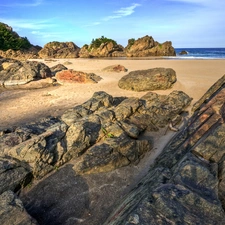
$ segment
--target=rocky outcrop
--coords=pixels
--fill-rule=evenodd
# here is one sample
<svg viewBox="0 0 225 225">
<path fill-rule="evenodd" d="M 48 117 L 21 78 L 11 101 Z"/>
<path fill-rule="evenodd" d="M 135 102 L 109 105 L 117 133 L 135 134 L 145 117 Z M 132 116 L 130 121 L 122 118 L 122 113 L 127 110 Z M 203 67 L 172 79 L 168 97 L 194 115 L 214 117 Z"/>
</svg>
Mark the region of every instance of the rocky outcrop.
<svg viewBox="0 0 225 225">
<path fill-rule="evenodd" d="M 21 200 L 17 198 L 15 194 L 11 191 L 7 191 L 0 195 L 0 224 L 3 225 L 28 225 L 36 225 L 38 224 L 35 219 L 32 218 L 26 211 Z"/>
<path fill-rule="evenodd" d="M 166 126 L 175 118 L 180 115 L 191 100 L 185 93 L 176 91 L 167 96 L 163 96 L 152 93 L 149 93 L 141 98 L 134 98 L 114 97 L 104 92 L 96 92 L 88 101 L 65 112 L 61 118 L 47 118 L 42 120 L 37 123 L 33 123 L 1 131 L 0 140 L 0 175 L 1 191 L 3 192 L 7 190 L 18 191 L 29 183 L 32 178 L 39 179 L 53 171 L 46 179 L 42 179 L 36 187 L 33 183 L 26 187 L 29 194 L 20 198 L 24 201 L 27 211 L 42 224 L 54 223 L 65 224 L 73 222 L 84 222 L 85 220 L 79 218 L 85 211 L 89 203 L 89 193 L 88 186 L 82 176 L 97 176 L 103 177 L 99 173 L 110 171 L 133 164 L 138 164 L 140 158 L 153 149 L 153 143 L 151 139 L 139 136 L 146 130 L 156 130 Z M 7 211 L 11 218 L 17 221 L 17 214 L 12 207 Z M 81 185 L 84 192 L 80 192 L 79 186 Z M 9 203 L 10 206 L 15 206 L 15 203 Z M 61 166 L 68 162 L 67 166 Z M 106 187 L 104 181 L 102 187 Z M 104 203 L 107 207 L 108 202 Z M 22 213 L 20 218 L 23 218 Z M 59 213 L 63 211 L 66 213 Z"/>
<path fill-rule="evenodd" d="M 41 49 L 41 47 L 37 46 L 32 46 L 32 47 L 26 50 L 14 50 L 10 49 L 6 51 L 0 50 L 0 56 L 4 58 L 8 58 L 20 60 L 35 59 L 36 59 L 40 58 L 38 54 L 38 53 Z"/>
<path fill-rule="evenodd" d="M 127 69 L 122 65 L 112 65 L 107 67 L 106 67 L 102 69 L 102 71 L 109 72 L 122 72 L 120 71 L 125 72 L 126 72 L 129 70 Z"/>
<path fill-rule="evenodd" d="M 187 122 L 183 128 L 170 142 L 165 148 L 160 156 L 156 159 L 156 163 L 150 168 L 148 173 L 136 188 L 123 200 L 118 208 L 112 214 L 105 224 L 109 225 L 118 224 L 204 224 L 202 225 L 216 224 L 220 225 L 225 224 L 225 207 L 224 188 L 225 184 L 224 167 L 224 145 L 225 127 L 224 123 L 225 97 L 225 75 L 218 82 L 214 84 L 204 96 L 194 106 L 195 113 Z"/>
<path fill-rule="evenodd" d="M 81 49 L 72 42 L 59 42 L 53 41 L 55 42 L 50 42 L 45 45 L 43 49 L 41 49 L 38 53 L 40 58 L 46 59 L 51 58 L 77 58 L 80 50 Z"/>
<path fill-rule="evenodd" d="M 79 71 L 76 71 L 71 69 L 69 70 L 64 70 L 56 73 L 55 77 L 56 77 L 58 83 L 62 84 L 67 83 L 98 83 L 102 78 L 99 76 L 93 73 L 87 73 Z"/>
<path fill-rule="evenodd" d="M 169 124 L 177 115 L 181 114 L 186 106 L 190 103 L 191 99 L 184 92 L 173 92 L 167 96 L 162 96 L 151 93 L 140 99 L 136 98 L 114 98 L 104 92 L 96 92 L 90 100 L 64 113 L 61 119 L 53 118 L 49 118 L 34 124 L 25 125 L 3 133 L 0 139 L 0 155 L 7 155 L 27 163 L 34 177 L 39 178 L 44 176 L 55 168 L 60 166 L 73 158 L 77 160 L 74 166 L 76 173 L 94 173 L 104 171 L 110 171 L 119 167 L 125 166 L 138 160 L 144 153 L 152 148 L 152 143 L 147 140 L 138 140 L 139 135 L 145 130 L 156 130 Z"/>
<path fill-rule="evenodd" d="M 79 57 L 84 58 L 101 57 L 121 57 L 125 56 L 123 46 L 119 45 L 116 42 L 110 41 L 103 43 L 98 47 L 94 47 L 91 45 L 85 45 L 81 48 L 79 53 Z"/>
<path fill-rule="evenodd" d="M 3 70 L 0 70 L 0 86 L 5 88 L 10 87 L 16 88 L 21 87 L 32 87 L 32 85 L 35 89 L 35 84 L 31 83 L 31 82 L 40 80 L 44 78 L 46 82 L 43 82 L 43 85 L 48 86 L 52 85 L 52 80 L 50 79 L 52 75 L 50 70 L 49 67 L 42 63 L 34 61 L 28 61 L 22 62 L 22 61 L 2 59 L 0 62 L 0 68 Z"/>
<path fill-rule="evenodd" d="M 172 86 L 176 81 L 176 73 L 173 69 L 169 68 L 152 68 L 154 69 L 143 70 L 133 71 L 121 78 L 118 83 L 118 86 L 123 89 L 135 91 L 144 91 L 163 90 L 168 89 L 172 87 Z"/>
<path fill-rule="evenodd" d="M 128 43 L 128 45 L 125 49 L 126 55 L 128 57 L 140 57 L 159 56 L 175 56 L 176 54 L 171 42 L 169 41 L 167 41 L 161 44 L 156 41 L 150 36 L 147 35 L 143 37 L 136 40 L 131 41 L 133 42 Z"/>
</svg>

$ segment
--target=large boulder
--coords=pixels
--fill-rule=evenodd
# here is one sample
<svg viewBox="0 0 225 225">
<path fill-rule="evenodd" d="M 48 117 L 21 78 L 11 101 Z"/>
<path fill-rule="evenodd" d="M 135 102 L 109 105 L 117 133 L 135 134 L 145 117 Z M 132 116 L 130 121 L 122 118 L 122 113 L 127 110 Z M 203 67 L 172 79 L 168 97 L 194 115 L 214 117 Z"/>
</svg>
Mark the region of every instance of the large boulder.
<svg viewBox="0 0 225 225">
<path fill-rule="evenodd" d="M 53 41 L 55 42 L 50 42 L 45 45 L 43 49 L 41 49 L 38 53 L 40 57 L 41 58 L 45 59 L 50 58 L 77 58 L 80 50 L 81 49 L 72 42 L 61 42 Z"/>
<path fill-rule="evenodd" d="M 0 86 L 6 87 L 10 86 L 14 86 L 14 87 L 27 84 L 28 83 L 42 79 L 51 78 L 52 76 L 50 68 L 43 63 L 35 61 L 24 61 L 26 62 L 18 61 L 14 61 L 10 60 L 6 66 L 7 61 L 5 60 L 4 60 L 0 62 L 2 69 L 1 71 L 0 69 Z M 51 84 L 51 80 L 50 82 L 49 86 Z"/>
<path fill-rule="evenodd" d="M 172 42 L 168 41 L 165 42 L 161 44 L 156 41 L 150 36 L 147 35 L 143 37 L 136 40 L 133 39 L 133 41 L 128 41 L 128 44 L 126 48 L 125 47 L 126 56 L 129 57 L 140 57 L 159 56 L 175 56 L 176 54 L 175 50 L 172 45 Z"/>
<path fill-rule="evenodd" d="M 149 170 L 148 174 L 144 177 L 133 191 L 121 201 L 121 203 L 106 222 L 107 225 L 120 224 L 195 224 L 212 225 L 216 224 L 221 225 L 225 224 L 225 199 L 224 195 L 225 179 L 224 164 L 225 166 L 224 150 L 225 122 L 225 91 L 224 87 L 225 81 L 225 75 L 219 81 L 215 83 L 199 101 L 194 105 L 194 114 L 185 124 L 181 130 L 169 143 L 164 149 L 162 153 L 156 160 Z"/>
<path fill-rule="evenodd" d="M 174 83 L 176 82 L 176 73 L 173 69 L 169 68 L 152 68 L 154 69 L 143 70 L 133 71 L 126 75 L 121 78 L 118 83 L 118 86 L 123 89 L 135 91 L 148 91 L 159 90 L 163 90 L 171 88 Z"/>
<path fill-rule="evenodd" d="M 102 78 L 99 76 L 93 73 L 87 73 L 79 71 L 77 71 L 70 69 L 72 70 L 65 70 L 58 72 L 57 72 L 55 76 L 57 81 L 61 84 L 68 83 L 98 83 Z"/>
<path fill-rule="evenodd" d="M 11 191 L 6 191 L 0 195 L 0 224 L 3 225 L 28 225 L 38 225 L 37 221 L 30 216 L 26 211 L 21 200 Z"/>
</svg>

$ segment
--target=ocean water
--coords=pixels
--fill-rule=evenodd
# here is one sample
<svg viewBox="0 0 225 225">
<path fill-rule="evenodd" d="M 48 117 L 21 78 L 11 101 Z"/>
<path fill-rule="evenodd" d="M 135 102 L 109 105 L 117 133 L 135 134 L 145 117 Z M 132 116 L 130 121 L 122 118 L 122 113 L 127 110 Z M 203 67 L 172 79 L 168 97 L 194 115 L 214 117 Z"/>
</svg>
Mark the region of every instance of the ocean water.
<svg viewBox="0 0 225 225">
<path fill-rule="evenodd" d="M 176 57 L 172 57 L 170 58 L 185 59 L 225 59 L 225 48 L 175 48 L 176 53 Z M 179 55 L 179 53 L 183 50 L 184 50 L 189 53 L 186 55 Z"/>
</svg>

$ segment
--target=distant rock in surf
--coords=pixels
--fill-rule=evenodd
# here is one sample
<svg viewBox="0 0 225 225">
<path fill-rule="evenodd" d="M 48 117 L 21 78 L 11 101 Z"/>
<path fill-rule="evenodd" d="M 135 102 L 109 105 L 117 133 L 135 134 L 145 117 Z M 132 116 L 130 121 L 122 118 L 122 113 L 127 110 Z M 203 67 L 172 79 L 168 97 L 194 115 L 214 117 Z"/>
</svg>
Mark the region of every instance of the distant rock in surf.
<svg viewBox="0 0 225 225">
<path fill-rule="evenodd" d="M 179 51 L 179 55 L 187 55 L 189 53 L 187 51 L 183 50 L 180 52 Z"/>
</svg>

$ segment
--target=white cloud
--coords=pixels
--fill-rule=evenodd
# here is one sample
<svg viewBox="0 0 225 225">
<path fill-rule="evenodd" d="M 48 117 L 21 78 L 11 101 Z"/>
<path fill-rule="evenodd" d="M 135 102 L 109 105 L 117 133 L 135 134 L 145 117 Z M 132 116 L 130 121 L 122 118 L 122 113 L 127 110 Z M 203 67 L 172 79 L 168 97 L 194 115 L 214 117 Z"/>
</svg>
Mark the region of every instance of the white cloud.
<svg viewBox="0 0 225 225">
<path fill-rule="evenodd" d="M 110 16 L 106 17 L 102 20 L 107 21 L 109 21 L 110 20 L 119 18 L 128 16 L 134 13 L 135 12 L 134 9 L 142 5 L 135 3 L 131 5 L 132 6 L 122 8 L 118 10 L 113 12 L 114 14 Z"/>
<path fill-rule="evenodd" d="M 44 29 L 44 28 L 56 26 L 56 25 L 51 22 L 52 21 L 46 20 L 36 20 L 30 21 L 32 20 L 18 19 L 10 19 L 0 18 L 0 21 L 7 24 L 12 27 L 13 27 L 14 30 L 27 29 L 37 30 Z"/>
<path fill-rule="evenodd" d="M 43 0 L 36 0 L 30 3 L 14 3 L 4 4 L 0 4 L 0 6 L 7 7 L 35 7 L 41 5 L 43 2 Z"/>
<path fill-rule="evenodd" d="M 205 3 L 210 2 L 210 0 L 169 0 L 167 1 L 180 2 L 188 3 L 201 4 L 207 4 Z"/>
</svg>

